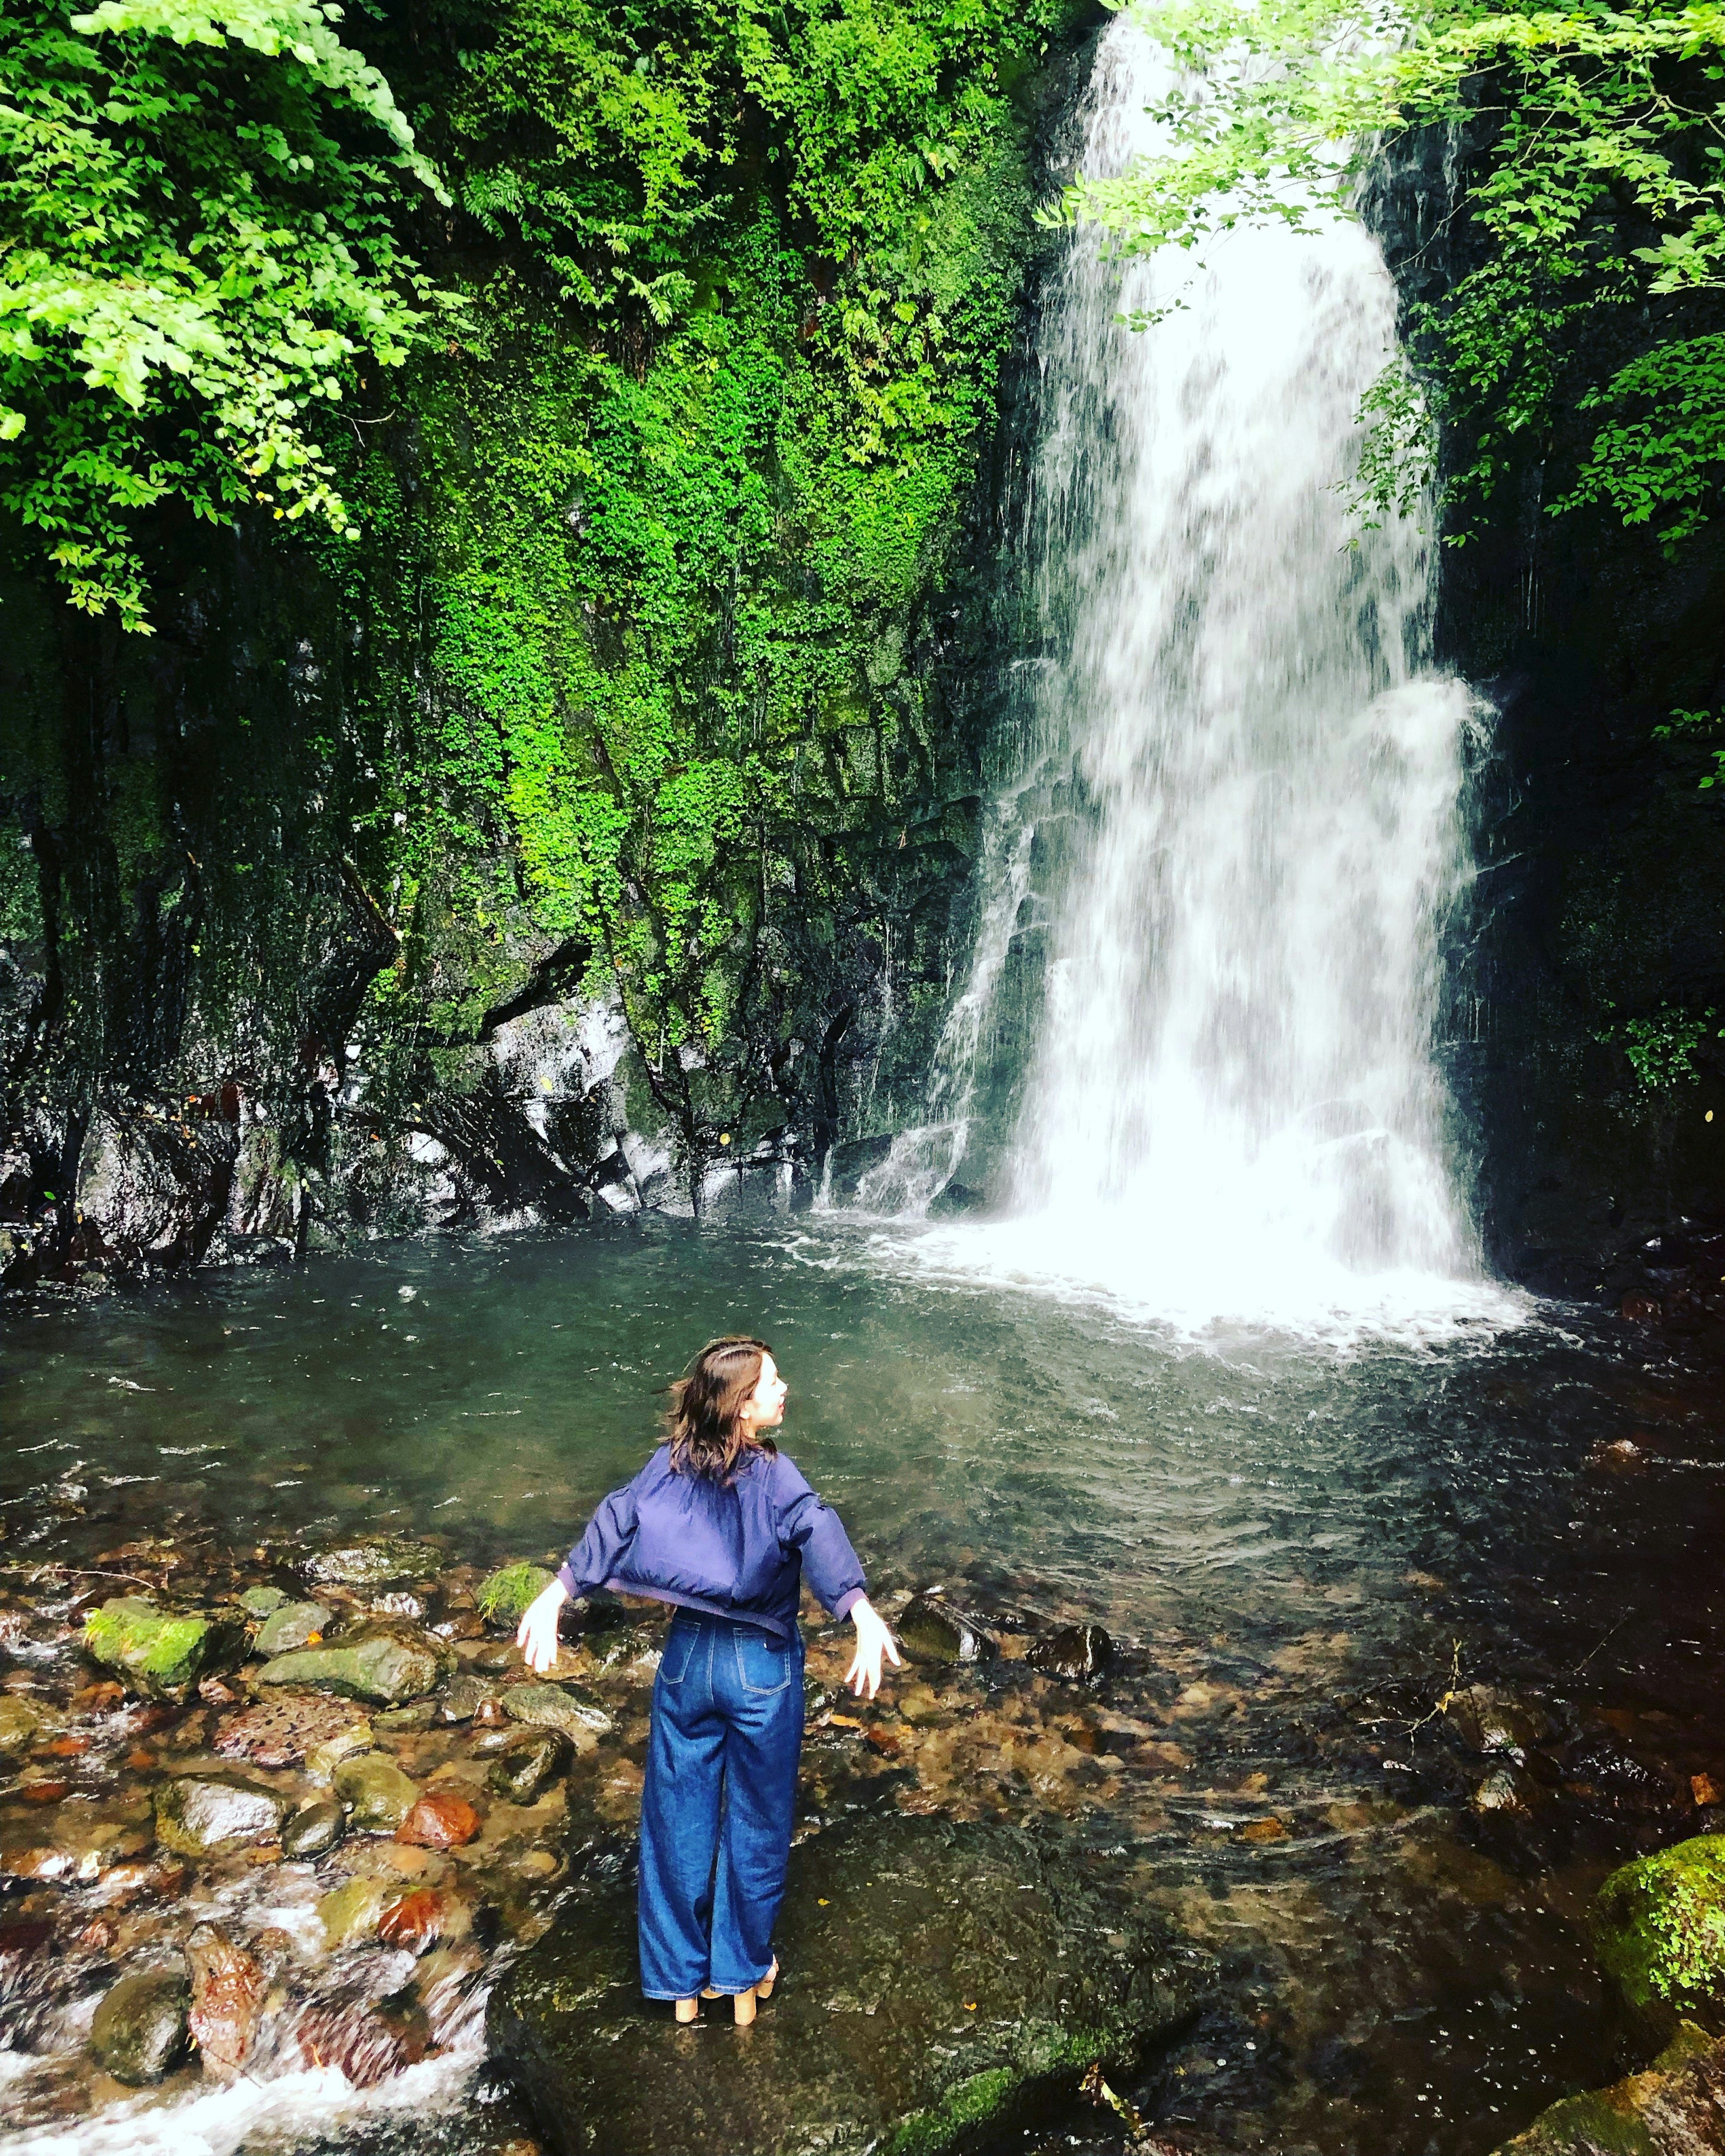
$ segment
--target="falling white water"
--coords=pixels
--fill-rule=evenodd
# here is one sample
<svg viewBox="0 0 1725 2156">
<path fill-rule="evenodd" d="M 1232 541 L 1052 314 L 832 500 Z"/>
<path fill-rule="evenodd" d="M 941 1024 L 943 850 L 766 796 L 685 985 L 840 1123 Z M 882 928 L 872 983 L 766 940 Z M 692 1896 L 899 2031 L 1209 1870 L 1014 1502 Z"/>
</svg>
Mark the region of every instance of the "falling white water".
<svg viewBox="0 0 1725 2156">
<path fill-rule="evenodd" d="M 1358 399 L 1394 349 L 1394 288 L 1364 228 L 1336 217 L 1315 235 L 1242 228 L 1191 255 L 1111 263 L 1094 234 L 1076 237 L 1043 319 L 1041 429 L 1017 548 L 1045 660 L 1024 670 L 1019 781 L 997 804 L 973 968 L 937 1058 L 930 1127 L 906 1135 L 858 1194 L 872 1210 L 923 1213 L 971 1147 L 978 1045 L 1011 943 L 1038 908 L 1050 925 L 1044 1004 L 1005 1173 L 991 1195 L 1009 1218 L 927 1230 L 911 1245 L 923 1265 L 1090 1287 L 1171 1318 L 1408 1323 L 1503 1311 L 1486 1279 L 1445 1137 L 1450 1107 L 1434 1056 L 1444 922 L 1471 869 L 1462 812 L 1465 749 L 1478 719 L 1466 685 L 1434 672 L 1428 646 L 1432 557 L 1411 526 L 1365 535 L 1353 549 L 1337 485 L 1353 449 Z M 1123 19 L 1104 37 L 1084 116 L 1083 171 L 1117 172 L 1156 139 L 1144 108 L 1168 83 L 1158 48 Z M 1183 302 L 1147 332 L 1118 326 L 1119 312 Z"/>
</svg>

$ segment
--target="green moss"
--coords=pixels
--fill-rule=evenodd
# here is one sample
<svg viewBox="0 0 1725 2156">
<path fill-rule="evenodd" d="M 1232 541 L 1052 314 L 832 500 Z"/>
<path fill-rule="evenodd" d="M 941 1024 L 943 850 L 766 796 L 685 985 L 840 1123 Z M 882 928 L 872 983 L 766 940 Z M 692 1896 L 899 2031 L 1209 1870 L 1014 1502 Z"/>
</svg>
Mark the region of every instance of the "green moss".
<svg viewBox="0 0 1725 2156">
<path fill-rule="evenodd" d="M 509 1628 L 516 1625 L 530 1604 L 552 1582 L 553 1574 L 545 1568 L 531 1563 L 519 1562 L 504 1567 L 493 1573 L 480 1587 L 475 1600 L 481 1614 L 492 1621 Z"/>
<path fill-rule="evenodd" d="M 885 2156 L 942 2156 L 963 2138 L 973 2138 L 1009 2111 L 1021 2089 L 1021 2076 L 1012 2069 L 1003 2067 L 978 2074 L 955 2087 L 937 2107 L 920 2113 L 901 2126 L 885 2145 Z"/>
<path fill-rule="evenodd" d="M 1603 1885 L 1593 1907 L 1592 1924 L 1599 1958 L 1634 2009 L 1644 2012 L 1664 2009 L 1717 2010 L 1725 2001 L 1725 1835 L 1697 1837 L 1619 1868 Z"/>
</svg>

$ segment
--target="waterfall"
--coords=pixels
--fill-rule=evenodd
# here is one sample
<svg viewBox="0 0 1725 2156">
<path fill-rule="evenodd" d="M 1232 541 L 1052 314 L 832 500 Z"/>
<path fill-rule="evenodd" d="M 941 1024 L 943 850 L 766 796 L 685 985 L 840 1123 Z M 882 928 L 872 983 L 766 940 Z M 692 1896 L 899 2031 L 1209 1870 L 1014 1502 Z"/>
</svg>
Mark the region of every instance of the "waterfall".
<svg viewBox="0 0 1725 2156">
<path fill-rule="evenodd" d="M 904 1135 L 859 1192 L 875 1211 L 922 1214 L 976 1151 L 975 1106 L 991 1006 L 1018 947 L 1042 950 L 1039 1012 L 986 1195 L 1006 1219 L 944 1226 L 918 1239 L 925 1261 L 1093 1283 L 1168 1314 L 1260 1316 L 1455 1309 L 1488 1292 L 1451 1154 L 1452 1110 L 1435 1056 L 1444 929 L 1471 871 L 1462 803 L 1474 700 L 1431 665 L 1432 548 L 1410 525 L 1351 536 L 1337 485 L 1355 449 L 1358 399 L 1394 349 L 1395 293 L 1378 247 L 1363 226 L 1337 216 L 1312 234 L 1244 227 L 1189 254 L 1112 260 L 1095 234 L 1076 234 L 1045 306 L 1040 339 L 1040 429 L 1012 547 L 1029 628 L 1009 752 L 1016 773 L 993 807 L 971 979 L 950 1017 L 932 1076 L 930 1124 Z M 1168 82 L 1159 50 L 1124 18 L 1105 34 L 1082 116 L 1084 171 L 1117 172 L 1155 139 L 1145 106 Z M 1132 333 L 1117 315 L 1173 304 L 1155 328 Z"/>
</svg>

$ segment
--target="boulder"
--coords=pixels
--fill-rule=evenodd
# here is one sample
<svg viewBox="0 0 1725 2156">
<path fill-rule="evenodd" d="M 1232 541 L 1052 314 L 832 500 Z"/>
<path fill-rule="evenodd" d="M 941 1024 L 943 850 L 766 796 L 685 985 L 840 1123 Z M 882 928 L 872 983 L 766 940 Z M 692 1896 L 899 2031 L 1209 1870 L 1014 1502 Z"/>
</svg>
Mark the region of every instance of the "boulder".
<svg viewBox="0 0 1725 2156">
<path fill-rule="evenodd" d="M 307 1602 L 285 1602 L 267 1614 L 253 1642 L 253 1652 L 265 1660 L 320 1642 L 334 1612 L 326 1604 Z"/>
<path fill-rule="evenodd" d="M 1114 1661 L 1115 1649 L 1111 1637 L 1104 1628 L 1093 1623 L 1068 1625 L 1033 1641 L 1025 1658 L 1038 1671 L 1067 1683 L 1088 1682 L 1104 1675 Z"/>
<path fill-rule="evenodd" d="M 1622 1866 L 1604 1881 L 1590 1911 L 1590 1926 L 1597 1956 L 1635 2020 L 1661 2037 L 1672 2034 L 1680 2015 L 1725 2030 L 1725 1835 L 1699 1836 Z"/>
<path fill-rule="evenodd" d="M 747 2038 L 746 2070 L 725 2071 L 708 2031 L 671 2026 L 668 2009 L 640 1998 L 633 1893 L 614 1888 L 566 1908 L 551 1930 L 511 1966 L 492 1994 L 486 2020 L 491 2056 L 527 2096 L 550 2148 L 572 2156 L 862 2156 L 865 2149 L 926 2156 L 1004 2143 L 1019 2124 L 1073 2098 L 1092 2065 L 1118 2082 L 1189 2021 L 1201 1994 L 1203 1964 L 1140 1907 L 1104 1891 L 1079 1860 L 1013 1826 L 898 1815 L 827 1830 L 794 1848 L 778 1943 L 786 1974 Z"/>
<path fill-rule="evenodd" d="M 341 1801 L 332 1794 L 311 1797 L 296 1806 L 284 1821 L 280 1835 L 284 1859 L 296 1861 L 308 1861 L 325 1853 L 341 1840 L 346 1828 L 346 1814 Z"/>
<path fill-rule="evenodd" d="M 128 2086 L 141 2087 L 159 2082 L 186 2058 L 188 2047 L 189 1985 L 180 1971 L 157 1969 L 124 1977 L 110 1989 L 97 2007 L 90 2027 L 90 2051 L 97 2066 Z"/>
<path fill-rule="evenodd" d="M 578 1752 L 593 1749 L 599 1738 L 610 1733 L 614 1726 L 612 1716 L 594 1699 L 572 1686 L 527 1681 L 511 1686 L 501 1693 L 501 1703 L 509 1717 L 525 1725 L 561 1731 Z"/>
<path fill-rule="evenodd" d="M 552 1581 L 555 1575 L 542 1565 L 520 1561 L 506 1566 L 491 1573 L 478 1589 L 475 1602 L 481 1615 L 497 1628 L 513 1633 L 526 1609 Z"/>
<path fill-rule="evenodd" d="M 274 1791 L 230 1776 L 182 1776 L 161 1784 L 155 1794 L 155 1820 L 157 1841 L 175 1853 L 193 1857 L 224 1855 L 276 1838 L 287 1807 L 285 1800 Z"/>
<path fill-rule="evenodd" d="M 218 1924 L 201 1922 L 191 1932 L 185 1949 L 190 1982 L 189 2027 L 206 2070 L 229 2075 L 239 2070 L 251 2052 L 270 1981 L 264 1966 L 254 1956 L 234 1943 Z"/>
<path fill-rule="evenodd" d="M 446 1561 L 443 1551 L 430 1544 L 403 1537 L 378 1537 L 342 1548 L 320 1552 L 305 1561 L 304 1573 L 314 1587 L 326 1586 L 359 1590 L 386 1587 L 395 1582 L 430 1578 L 439 1573 Z"/>
<path fill-rule="evenodd" d="M 934 1594 L 916 1595 L 902 1610 L 894 1628 L 900 1642 L 913 1662 L 937 1665 L 973 1665 L 992 1659 L 997 1651 L 997 1642 L 978 1620 Z"/>
<path fill-rule="evenodd" d="M 1607 2088 L 1563 2099 L 1543 2113 L 1530 2128 L 1501 2147 L 1495 2156 L 1715 2156 L 1725 2145 L 1725 2039 L 1712 2037 L 1692 2023 L 1686 2023 L 1649 2070 L 1630 2076 Z"/>
<path fill-rule="evenodd" d="M 567 1772 L 572 1754 L 570 1741 L 561 1731 L 552 1728 L 529 1729 L 506 1744 L 492 1760 L 487 1777 L 489 1788 L 517 1805 L 534 1803 L 552 1783 Z"/>
<path fill-rule="evenodd" d="M 341 1763 L 335 1770 L 334 1790 L 347 1813 L 350 1825 L 358 1829 L 393 1833 L 403 1823 L 420 1795 L 418 1785 L 384 1753 L 369 1753 Z"/>
<path fill-rule="evenodd" d="M 130 1691 L 180 1703 L 189 1698 L 200 1677 L 235 1667 L 246 1652 L 246 1628 L 238 1618 L 163 1612 L 140 1596 L 114 1597 L 85 1617 L 83 1646 L 95 1661 L 116 1671 Z"/>
<path fill-rule="evenodd" d="M 300 1649 L 274 1657 L 257 1673 L 259 1686 L 316 1690 L 389 1707 L 427 1696 L 454 1671 L 454 1655 L 447 1644 L 419 1628 L 397 1620 L 385 1620 L 360 1626 L 336 1645 Z"/>
</svg>

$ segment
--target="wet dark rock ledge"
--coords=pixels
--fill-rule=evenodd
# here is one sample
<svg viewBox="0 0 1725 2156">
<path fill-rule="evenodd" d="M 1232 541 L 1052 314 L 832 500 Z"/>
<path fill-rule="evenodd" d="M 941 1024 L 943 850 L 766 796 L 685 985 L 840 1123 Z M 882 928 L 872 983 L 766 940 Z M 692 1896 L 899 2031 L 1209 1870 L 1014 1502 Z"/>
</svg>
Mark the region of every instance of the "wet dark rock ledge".
<svg viewBox="0 0 1725 2156">
<path fill-rule="evenodd" d="M 573 1905 L 497 1986 L 487 2016 L 490 2053 L 525 2092 L 552 2147 L 567 2156 L 941 2156 L 980 2148 L 1009 2128 L 1070 2098 L 1092 2062 L 1111 2076 L 1129 2075 L 1192 2017 L 1206 1979 L 1202 1958 L 1088 1876 L 1084 1861 L 1053 1841 L 1007 1825 L 905 1816 L 860 1820 L 820 1834 L 794 1850 L 778 1943 L 784 1977 L 751 2030 L 736 2030 L 726 2000 L 706 2005 L 701 2025 L 684 2030 L 638 1993 L 632 1891 Z"/>
</svg>

